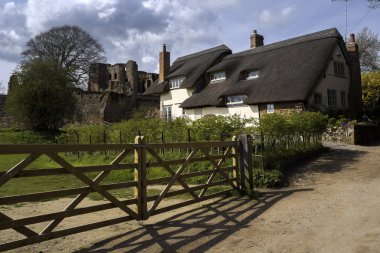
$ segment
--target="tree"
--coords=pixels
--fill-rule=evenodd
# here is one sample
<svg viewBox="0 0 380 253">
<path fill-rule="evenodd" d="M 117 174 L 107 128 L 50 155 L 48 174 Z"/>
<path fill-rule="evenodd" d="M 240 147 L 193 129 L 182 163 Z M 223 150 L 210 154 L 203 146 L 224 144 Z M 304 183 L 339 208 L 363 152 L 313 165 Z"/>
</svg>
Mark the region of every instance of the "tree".
<svg viewBox="0 0 380 253">
<path fill-rule="evenodd" d="M 64 120 L 72 116 L 75 109 L 76 100 L 73 95 L 74 87 L 71 81 L 70 73 L 66 69 L 57 67 L 56 62 L 52 61 L 45 61 L 38 60 L 26 62 L 20 65 L 19 69 L 16 73 L 18 77 L 18 84 L 13 87 L 11 92 L 9 92 L 6 103 L 6 107 L 8 114 L 12 116 L 16 122 L 26 129 L 32 129 L 37 131 L 44 130 L 52 130 L 57 129 L 64 124 Z"/>
<path fill-rule="evenodd" d="M 369 8 L 376 9 L 376 8 L 380 8 L 380 0 L 367 0 L 369 3 Z"/>
<path fill-rule="evenodd" d="M 34 60 L 52 60 L 61 68 L 67 68 L 72 74 L 73 81 L 77 83 L 80 87 L 86 87 L 89 70 L 89 68 L 92 63 L 105 61 L 104 50 L 102 46 L 87 32 L 76 26 L 70 26 L 67 25 L 59 27 L 54 27 L 47 31 L 39 34 L 27 42 L 26 46 L 26 50 L 21 53 L 25 61 Z"/>
<path fill-rule="evenodd" d="M 0 95 L 4 95 L 6 92 L 6 90 L 3 84 L 2 83 L 1 81 L 0 83 Z"/>
<path fill-rule="evenodd" d="M 380 116 L 380 115 L 378 115 L 380 111 L 380 71 L 375 71 L 377 72 L 371 72 L 363 73 L 362 76 L 362 84 L 363 82 L 362 88 L 363 104 L 367 112 Z"/>
<path fill-rule="evenodd" d="M 368 27 L 364 27 L 358 34 L 356 40 L 359 46 L 359 54 L 361 67 L 362 71 L 372 71 L 376 70 L 380 68 L 379 56 L 380 46 L 380 42 L 378 38 L 378 35 L 373 33 Z"/>
</svg>

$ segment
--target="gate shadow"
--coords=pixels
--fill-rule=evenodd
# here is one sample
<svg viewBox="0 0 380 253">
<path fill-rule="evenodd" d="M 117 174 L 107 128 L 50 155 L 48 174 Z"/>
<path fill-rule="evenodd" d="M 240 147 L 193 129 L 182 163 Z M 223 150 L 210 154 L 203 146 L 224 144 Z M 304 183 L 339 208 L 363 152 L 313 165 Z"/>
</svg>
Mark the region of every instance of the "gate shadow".
<svg viewBox="0 0 380 253">
<path fill-rule="evenodd" d="M 90 247 L 79 250 L 76 252 L 138 252 L 144 250 L 148 252 L 176 252 L 177 250 L 189 252 L 201 252 L 206 251 L 235 233 L 241 229 L 250 227 L 250 222 L 259 216 L 282 199 L 287 197 L 296 192 L 311 191 L 314 189 L 308 188 L 306 189 L 300 189 L 281 191 L 273 191 L 261 192 L 260 197 L 254 200 L 243 197 L 235 197 L 221 198 L 190 210 L 178 213 L 171 217 L 150 225 L 145 225 L 140 228 L 132 230 L 122 234 L 116 235 L 96 243 Z"/>
</svg>

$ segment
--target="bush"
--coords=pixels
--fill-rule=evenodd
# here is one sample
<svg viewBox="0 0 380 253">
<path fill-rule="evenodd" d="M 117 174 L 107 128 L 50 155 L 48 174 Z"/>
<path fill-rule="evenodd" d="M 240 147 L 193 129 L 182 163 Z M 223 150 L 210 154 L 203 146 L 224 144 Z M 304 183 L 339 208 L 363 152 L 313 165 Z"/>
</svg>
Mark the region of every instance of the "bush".
<svg viewBox="0 0 380 253">
<path fill-rule="evenodd" d="M 260 188 L 264 187 L 269 188 L 274 188 L 279 187 L 283 184 L 284 176 L 282 172 L 278 170 L 255 170 L 254 173 L 254 186 Z"/>
<path fill-rule="evenodd" d="M 17 84 L 13 86 L 7 98 L 6 104 L 7 110 L 13 117 L 18 124 L 24 128 L 40 131 L 49 130 L 56 130 L 64 124 L 64 120 L 70 118 L 74 111 L 76 102 L 73 93 L 73 84 L 69 76 L 69 72 L 58 67 L 55 63 L 47 61 L 33 61 L 24 63 L 20 66 L 20 70 L 16 74 L 18 79 Z"/>
</svg>

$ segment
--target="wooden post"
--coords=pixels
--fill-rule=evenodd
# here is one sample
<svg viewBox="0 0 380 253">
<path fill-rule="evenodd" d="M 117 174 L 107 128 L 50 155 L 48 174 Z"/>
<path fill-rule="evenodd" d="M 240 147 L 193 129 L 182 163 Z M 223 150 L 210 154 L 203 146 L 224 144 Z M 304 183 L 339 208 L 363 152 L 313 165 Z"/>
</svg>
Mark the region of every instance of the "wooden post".
<svg viewBox="0 0 380 253">
<path fill-rule="evenodd" d="M 237 180 L 233 182 L 235 186 L 239 189 L 240 189 L 239 184 L 239 173 L 238 154 L 238 138 L 237 136 L 233 136 L 232 139 L 232 141 L 236 142 L 236 145 L 232 147 L 232 156 L 233 154 L 232 161 L 232 165 L 234 169 L 233 168 L 232 174 L 233 178 L 236 178 Z"/>
<path fill-rule="evenodd" d="M 241 186 L 243 190 L 246 190 L 253 191 L 254 187 L 253 176 L 252 155 L 251 135 L 240 135 L 239 138 L 240 163 L 240 170 Z"/>
<path fill-rule="evenodd" d="M 81 134 L 77 133 L 77 143 L 79 146 L 80 142 L 80 135 Z M 77 152 L 77 156 L 79 159 L 80 156 L 80 152 L 79 154 L 80 151 Z"/>
<path fill-rule="evenodd" d="M 134 171 L 134 179 L 137 185 L 134 189 L 134 197 L 137 201 L 137 207 L 136 211 L 140 219 L 140 220 L 144 220 L 148 219 L 147 204 L 147 183 L 146 160 L 146 152 L 142 146 L 144 137 L 142 136 L 135 136 L 135 142 L 138 146 L 135 149 L 134 160 L 137 166 L 137 167 Z"/>
<path fill-rule="evenodd" d="M 161 143 L 165 143 L 164 134 L 163 130 L 161 133 Z M 165 153 L 165 149 L 163 147 L 161 150 L 162 155 L 163 154 Z"/>
</svg>

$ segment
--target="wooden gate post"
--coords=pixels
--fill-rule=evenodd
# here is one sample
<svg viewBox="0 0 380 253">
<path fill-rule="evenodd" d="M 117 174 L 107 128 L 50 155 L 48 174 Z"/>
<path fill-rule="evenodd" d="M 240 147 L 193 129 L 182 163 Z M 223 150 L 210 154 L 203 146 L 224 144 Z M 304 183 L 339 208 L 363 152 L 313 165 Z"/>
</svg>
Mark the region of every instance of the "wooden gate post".
<svg viewBox="0 0 380 253">
<path fill-rule="evenodd" d="M 240 162 L 240 177 L 241 189 L 244 191 L 253 191 L 254 187 L 253 173 L 252 160 L 252 153 L 251 136 L 246 134 L 239 136 L 239 140 Z"/>
<path fill-rule="evenodd" d="M 232 164 L 233 168 L 232 175 L 233 178 L 236 178 L 236 181 L 233 182 L 236 187 L 240 190 L 239 175 L 239 158 L 238 149 L 239 141 L 237 136 L 233 136 L 232 139 L 236 144 L 236 145 L 232 147 L 232 156 L 233 154 L 232 160 Z"/>
<path fill-rule="evenodd" d="M 147 182 L 146 159 L 146 151 L 142 146 L 144 143 L 144 136 L 135 136 L 135 143 L 137 146 L 135 147 L 134 160 L 137 166 L 134 171 L 134 179 L 137 185 L 134 189 L 134 197 L 137 201 L 137 206 L 136 211 L 140 219 L 144 220 L 148 219 L 147 204 Z"/>
</svg>

